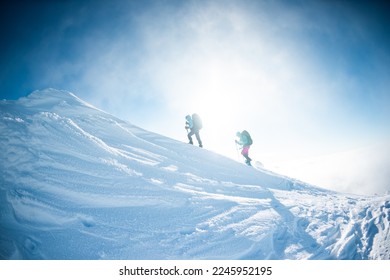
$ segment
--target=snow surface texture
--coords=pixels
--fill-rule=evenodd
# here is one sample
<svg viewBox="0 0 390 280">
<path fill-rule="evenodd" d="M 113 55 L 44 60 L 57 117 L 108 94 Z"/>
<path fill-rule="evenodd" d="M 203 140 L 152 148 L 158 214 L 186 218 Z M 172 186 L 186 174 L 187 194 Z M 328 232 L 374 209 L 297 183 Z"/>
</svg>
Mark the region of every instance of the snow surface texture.
<svg viewBox="0 0 390 280">
<path fill-rule="evenodd" d="M 252 168 L 218 154 L 146 131 L 95 108 L 68 92 L 50 89 L 36 92 L 16 101 L 0 101 L 1 180 L 0 189 L 0 259 L 390 259 L 390 196 L 367 197 L 342 194 L 322 189 L 267 171 L 260 166 Z"/>
</svg>

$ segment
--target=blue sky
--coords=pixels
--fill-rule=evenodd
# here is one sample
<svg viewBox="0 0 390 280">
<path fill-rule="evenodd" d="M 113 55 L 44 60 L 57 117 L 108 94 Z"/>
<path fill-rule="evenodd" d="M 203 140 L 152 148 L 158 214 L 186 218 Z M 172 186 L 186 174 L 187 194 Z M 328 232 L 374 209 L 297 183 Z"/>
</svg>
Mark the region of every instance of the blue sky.
<svg viewBox="0 0 390 280">
<path fill-rule="evenodd" d="M 35 90 L 49 87 L 68 90 L 99 108 L 147 129 L 185 142 L 184 115 L 197 111 L 203 118 L 205 126 L 202 133 L 204 147 L 237 159 L 234 137 L 236 130 L 248 129 L 255 139 L 250 154 L 268 168 L 327 188 L 356 193 L 382 193 L 390 189 L 390 153 L 389 149 L 390 129 L 390 21 L 387 17 L 390 7 L 383 1 L 268 1 L 264 0 L 162 1 L 13 1 L 1 8 L 0 95 L 2 99 L 16 99 Z"/>
</svg>

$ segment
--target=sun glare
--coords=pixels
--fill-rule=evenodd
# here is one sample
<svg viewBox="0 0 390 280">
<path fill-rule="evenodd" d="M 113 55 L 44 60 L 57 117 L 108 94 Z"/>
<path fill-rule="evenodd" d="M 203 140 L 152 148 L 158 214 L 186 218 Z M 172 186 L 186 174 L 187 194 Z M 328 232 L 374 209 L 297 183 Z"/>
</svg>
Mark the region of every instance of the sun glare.
<svg viewBox="0 0 390 280">
<path fill-rule="evenodd" d="M 203 122 L 203 137 L 205 142 L 210 149 L 227 156 L 235 157 L 235 146 L 234 141 L 237 128 L 237 121 L 240 117 L 236 115 L 240 112 L 238 109 L 241 105 L 240 95 L 223 86 L 215 87 L 212 85 L 204 90 L 202 93 L 195 96 L 192 104 L 194 109 L 201 115 Z"/>
</svg>

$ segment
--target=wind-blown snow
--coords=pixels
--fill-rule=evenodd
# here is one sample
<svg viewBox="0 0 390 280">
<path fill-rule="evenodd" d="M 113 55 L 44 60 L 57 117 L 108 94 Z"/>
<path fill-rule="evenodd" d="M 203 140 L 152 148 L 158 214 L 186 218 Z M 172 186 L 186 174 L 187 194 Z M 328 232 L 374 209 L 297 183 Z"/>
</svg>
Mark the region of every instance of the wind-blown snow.
<svg viewBox="0 0 390 280">
<path fill-rule="evenodd" d="M 390 196 L 374 197 L 347 195 L 318 188 L 262 169 L 251 168 L 215 153 L 146 131 L 95 108 L 68 92 L 50 89 L 36 92 L 16 101 L 0 101 L 1 180 L 0 191 L 0 259 L 390 259 Z"/>
</svg>

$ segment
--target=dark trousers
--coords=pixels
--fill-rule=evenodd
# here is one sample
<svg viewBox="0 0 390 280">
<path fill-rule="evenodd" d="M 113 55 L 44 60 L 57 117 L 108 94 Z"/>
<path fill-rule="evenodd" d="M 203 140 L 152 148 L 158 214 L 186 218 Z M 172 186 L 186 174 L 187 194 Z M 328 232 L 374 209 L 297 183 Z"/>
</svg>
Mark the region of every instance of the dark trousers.
<svg viewBox="0 0 390 280">
<path fill-rule="evenodd" d="M 199 131 L 200 130 L 191 130 L 188 134 L 189 143 L 192 144 L 193 144 L 192 137 L 195 134 L 197 140 L 200 147 L 202 147 L 202 142 L 200 138 Z"/>
</svg>

